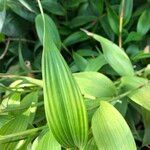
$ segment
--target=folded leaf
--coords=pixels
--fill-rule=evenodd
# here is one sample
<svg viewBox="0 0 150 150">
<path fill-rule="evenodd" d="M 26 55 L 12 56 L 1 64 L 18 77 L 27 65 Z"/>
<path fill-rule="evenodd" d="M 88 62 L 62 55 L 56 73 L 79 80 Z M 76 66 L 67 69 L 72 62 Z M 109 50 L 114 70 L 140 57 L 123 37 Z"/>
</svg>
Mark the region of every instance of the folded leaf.
<svg viewBox="0 0 150 150">
<path fill-rule="evenodd" d="M 46 34 L 49 34 L 54 42 L 58 48 L 59 50 L 61 46 L 61 42 L 59 34 L 54 22 L 53 21 L 48 15 L 45 15 L 45 24 L 46 28 L 48 28 L 50 29 L 46 31 L 49 32 Z M 43 43 L 44 27 L 42 17 L 41 15 L 38 15 L 35 20 L 36 24 L 36 27 L 37 33 L 41 43 Z"/>
<path fill-rule="evenodd" d="M 122 116 L 112 105 L 107 102 L 103 101 L 100 102 L 100 107 L 95 113 L 92 120 L 92 129 L 94 137 L 95 140 L 99 150 L 104 149 L 110 150 L 108 149 L 115 150 L 128 150 L 126 149 L 132 150 L 136 150 L 136 146 L 134 140 L 134 139 L 128 125 Z"/>
<path fill-rule="evenodd" d="M 48 34 L 49 26 L 45 26 L 43 45 L 44 49 L 43 48 L 42 66 L 43 86 L 44 84 L 43 90 L 44 88 L 44 101 L 46 116 L 48 123 L 49 126 L 54 136 L 59 143 L 65 147 L 77 147 L 81 148 L 86 144 L 88 127 L 87 118 L 87 114 L 82 96 L 75 80 L 74 80 L 69 68 L 64 59 L 57 48 L 50 34 Z M 36 26 L 40 26 L 39 28 L 42 28 L 41 24 L 36 24 Z M 44 19 L 45 23 L 46 22 L 50 20 Z M 45 14 L 43 17 L 45 18 Z"/>
</svg>

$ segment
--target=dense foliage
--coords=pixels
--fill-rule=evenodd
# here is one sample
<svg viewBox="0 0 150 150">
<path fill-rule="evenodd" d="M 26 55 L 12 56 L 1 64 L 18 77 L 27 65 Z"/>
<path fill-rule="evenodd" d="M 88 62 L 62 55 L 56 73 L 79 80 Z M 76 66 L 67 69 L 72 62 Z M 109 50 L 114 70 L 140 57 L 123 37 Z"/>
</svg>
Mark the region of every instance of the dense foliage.
<svg viewBox="0 0 150 150">
<path fill-rule="evenodd" d="M 149 34 L 150 26 L 150 0 L 40 0 L 0 0 L 0 150 L 11 150 L 15 149 L 24 150 L 30 149 L 45 150 L 51 150 L 72 149 L 95 150 L 100 149 L 121 150 L 150 149 L 150 54 L 150 38 Z"/>
</svg>

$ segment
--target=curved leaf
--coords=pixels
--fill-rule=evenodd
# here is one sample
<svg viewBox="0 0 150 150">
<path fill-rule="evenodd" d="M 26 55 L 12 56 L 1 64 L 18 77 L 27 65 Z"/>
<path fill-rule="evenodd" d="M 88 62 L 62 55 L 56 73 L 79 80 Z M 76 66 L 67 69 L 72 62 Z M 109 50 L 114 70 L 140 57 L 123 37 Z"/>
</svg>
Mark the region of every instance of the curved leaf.
<svg viewBox="0 0 150 150">
<path fill-rule="evenodd" d="M 42 68 L 44 96 L 44 103 L 47 121 L 50 128 L 54 136 L 59 143 L 65 147 L 77 147 L 81 148 L 86 144 L 88 127 L 87 114 L 82 95 L 81 94 L 76 82 L 73 78 L 68 66 L 56 46 L 50 34 L 48 34 L 49 26 L 45 26 L 45 33 L 43 47 Z M 35 25 L 40 27 L 37 28 L 42 28 L 40 23 Z M 45 23 L 46 22 L 50 20 L 45 19 Z"/>
<path fill-rule="evenodd" d="M 141 35 L 145 35 L 150 29 L 150 9 L 149 8 L 145 10 L 140 17 L 138 21 L 137 28 L 137 32 L 141 34 Z"/>
<path fill-rule="evenodd" d="M 93 38 L 101 43 L 102 49 L 104 53 L 104 56 L 106 60 L 109 64 L 119 75 L 124 76 L 130 76 L 134 75 L 134 73 L 132 65 L 129 58 L 128 57 L 124 51 L 119 47 L 118 46 L 107 39 L 102 37 L 102 36 L 85 31 L 88 35 L 93 37 Z"/>
<path fill-rule="evenodd" d="M 49 28 L 47 31 L 49 35 L 56 45 L 59 50 L 61 46 L 61 42 L 60 37 L 58 31 L 54 22 L 49 16 L 45 14 L 45 24 L 46 28 Z M 43 43 L 44 29 L 43 21 L 42 16 L 43 15 L 38 15 L 35 20 L 36 26 L 36 30 L 39 38 L 41 42 L 42 43 Z"/>
<path fill-rule="evenodd" d="M 92 120 L 92 129 L 94 137 L 94 138 L 99 149 L 99 150 L 103 149 L 112 150 L 128 150 L 126 149 L 132 150 L 136 150 L 136 146 L 134 140 L 134 139 L 130 130 L 129 127 L 124 119 L 121 115 L 112 105 L 107 102 L 103 101 L 100 102 L 100 107 L 95 113 Z"/>
</svg>

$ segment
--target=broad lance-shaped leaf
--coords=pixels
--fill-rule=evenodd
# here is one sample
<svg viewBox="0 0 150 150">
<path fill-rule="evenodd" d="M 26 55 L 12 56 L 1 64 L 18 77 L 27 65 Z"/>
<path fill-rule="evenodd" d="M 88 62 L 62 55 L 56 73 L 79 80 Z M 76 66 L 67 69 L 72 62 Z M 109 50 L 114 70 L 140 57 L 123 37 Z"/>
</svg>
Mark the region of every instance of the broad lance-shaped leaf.
<svg viewBox="0 0 150 150">
<path fill-rule="evenodd" d="M 43 51 L 42 62 L 42 68 L 44 96 L 44 101 L 46 116 L 48 123 L 49 126 L 54 136 L 59 143 L 65 147 L 77 147 L 81 148 L 86 144 L 87 138 L 88 125 L 87 120 L 87 114 L 82 95 L 81 94 L 76 82 L 75 81 L 68 66 L 51 38 L 51 35 L 47 34 L 49 29 L 48 26 L 45 26 L 45 33 L 43 47 L 44 47 Z M 51 21 L 53 20 L 48 20 Z"/>
<path fill-rule="evenodd" d="M 77 73 L 73 74 L 74 77 L 77 82 L 82 93 L 82 94 L 86 96 L 87 95 L 97 97 L 111 97 L 116 95 L 116 89 L 112 81 L 104 75 L 100 73 L 96 72 L 83 72 L 81 73 Z"/>
<path fill-rule="evenodd" d="M 143 78 L 137 77 L 122 77 L 121 82 L 122 82 L 121 84 L 122 90 L 126 91 L 133 90 L 134 90 L 129 96 L 130 99 L 139 105 L 150 111 L 150 86 L 149 81 Z"/>
<path fill-rule="evenodd" d="M 92 120 L 92 127 L 93 135 L 99 150 L 104 150 L 102 149 L 111 150 L 136 150 L 136 145 L 134 141 L 134 139 L 128 125 L 120 113 L 112 105 L 105 101 L 101 101 L 100 103 L 100 107 L 95 113 Z"/>
<path fill-rule="evenodd" d="M 105 38 L 103 38 L 103 37 L 96 34 L 91 33 L 84 30 L 88 35 L 93 37 L 93 38 L 101 43 L 102 48 L 104 55 L 104 56 L 106 60 L 109 64 L 119 75 L 124 76 L 130 76 L 134 75 L 134 73 L 132 65 L 128 57 L 124 51 L 115 44 Z"/>
</svg>

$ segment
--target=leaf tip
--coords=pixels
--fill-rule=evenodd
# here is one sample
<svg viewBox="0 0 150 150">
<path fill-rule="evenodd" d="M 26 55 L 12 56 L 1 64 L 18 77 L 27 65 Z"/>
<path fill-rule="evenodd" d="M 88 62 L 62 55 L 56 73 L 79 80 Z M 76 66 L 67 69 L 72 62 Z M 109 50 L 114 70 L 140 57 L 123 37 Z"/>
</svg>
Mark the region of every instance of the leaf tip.
<svg viewBox="0 0 150 150">
<path fill-rule="evenodd" d="M 93 33 L 90 32 L 82 28 L 80 30 L 84 32 L 89 36 L 93 36 Z"/>
</svg>

